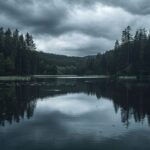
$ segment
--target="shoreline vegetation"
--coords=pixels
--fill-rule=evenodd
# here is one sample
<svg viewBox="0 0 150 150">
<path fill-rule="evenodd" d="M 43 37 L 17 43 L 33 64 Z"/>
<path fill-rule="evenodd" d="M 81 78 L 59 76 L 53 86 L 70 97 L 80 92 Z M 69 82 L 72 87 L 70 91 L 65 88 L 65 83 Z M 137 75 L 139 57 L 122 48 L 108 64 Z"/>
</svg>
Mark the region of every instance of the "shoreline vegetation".
<svg viewBox="0 0 150 150">
<path fill-rule="evenodd" d="M 5 81 L 33 81 L 35 79 L 55 79 L 53 78 L 60 79 L 104 79 L 119 80 L 134 80 L 139 81 L 146 80 L 150 80 L 150 77 L 147 77 L 143 79 L 141 78 L 142 79 L 138 79 L 138 77 L 134 76 L 117 76 L 113 77 L 115 76 L 101 75 L 85 75 L 81 76 L 75 75 L 33 75 L 29 76 L 0 76 L 0 82 Z"/>
<path fill-rule="evenodd" d="M 139 29 L 134 33 L 132 33 L 131 27 L 129 26 L 122 31 L 122 36 L 121 40 L 116 40 L 114 48 L 103 53 L 99 53 L 96 55 L 81 57 L 59 55 L 41 52 L 37 51 L 32 35 L 26 32 L 26 35 L 20 34 L 18 30 L 12 31 L 9 29 L 5 30 L 2 28 L 0 28 L 0 81 L 6 80 L 15 81 L 28 81 L 34 78 L 50 78 L 54 77 L 65 78 L 105 78 L 125 80 L 149 80 L 150 76 L 150 34 L 145 28 Z"/>
</svg>

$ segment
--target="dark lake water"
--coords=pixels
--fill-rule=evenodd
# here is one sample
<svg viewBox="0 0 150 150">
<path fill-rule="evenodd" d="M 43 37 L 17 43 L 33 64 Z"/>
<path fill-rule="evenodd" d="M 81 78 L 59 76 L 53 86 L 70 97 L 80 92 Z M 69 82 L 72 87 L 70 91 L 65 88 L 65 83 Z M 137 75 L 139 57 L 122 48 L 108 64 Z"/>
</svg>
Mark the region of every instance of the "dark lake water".
<svg viewBox="0 0 150 150">
<path fill-rule="evenodd" d="M 0 150 L 113 150 L 150 150 L 150 83 L 142 83 L 123 81 L 116 82 L 105 79 L 101 79 L 79 78 L 57 79 L 45 79 L 31 82 L 19 83 L 0 83 Z"/>
</svg>

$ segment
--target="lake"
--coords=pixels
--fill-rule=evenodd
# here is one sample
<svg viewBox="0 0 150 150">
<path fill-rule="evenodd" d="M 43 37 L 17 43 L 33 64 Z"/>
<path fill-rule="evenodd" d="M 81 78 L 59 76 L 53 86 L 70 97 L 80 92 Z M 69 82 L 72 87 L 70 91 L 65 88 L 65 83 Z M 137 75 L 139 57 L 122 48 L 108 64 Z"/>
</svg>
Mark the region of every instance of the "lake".
<svg viewBox="0 0 150 150">
<path fill-rule="evenodd" d="M 110 81 L 109 79 L 87 78 L 51 78 L 49 79 L 46 78 L 42 79 L 35 79 L 34 81 L 26 82 L 0 82 L 0 149 L 3 150 L 78 150 L 125 150 L 150 150 L 150 83 L 139 83 L 135 81 Z"/>
</svg>

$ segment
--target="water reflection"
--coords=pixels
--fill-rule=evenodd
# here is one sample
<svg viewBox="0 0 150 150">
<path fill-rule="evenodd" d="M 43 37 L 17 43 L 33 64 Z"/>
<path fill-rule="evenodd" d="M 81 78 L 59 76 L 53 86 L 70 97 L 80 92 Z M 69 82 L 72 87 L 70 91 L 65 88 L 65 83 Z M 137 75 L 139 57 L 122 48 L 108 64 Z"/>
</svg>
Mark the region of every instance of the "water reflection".
<svg viewBox="0 0 150 150">
<path fill-rule="evenodd" d="M 47 82 L 47 79 L 40 81 L 35 81 L 31 83 L 6 83 L 0 85 L 0 125 L 4 126 L 7 122 L 9 123 L 18 122 L 22 119 L 30 119 L 33 115 L 36 108 L 40 107 L 41 111 L 43 105 L 43 112 L 47 107 L 47 110 L 58 110 L 65 114 L 69 114 L 77 116 L 86 113 L 90 111 L 89 109 L 94 109 L 98 107 L 97 109 L 104 109 L 108 100 L 108 106 L 112 101 L 114 112 L 121 116 L 120 120 L 127 128 L 130 124 L 130 120 L 134 119 L 135 122 L 139 122 L 143 123 L 146 118 L 150 126 L 150 108 L 149 110 L 150 102 L 150 83 L 122 82 L 116 82 L 107 80 L 95 79 L 52 79 Z M 68 100 L 61 101 L 58 97 L 67 94 L 78 94 L 74 97 L 77 98 L 73 101 L 73 97 L 68 97 Z M 82 104 L 81 98 L 79 94 L 86 94 L 87 96 Z M 97 99 L 97 103 L 93 102 L 90 98 L 90 96 L 96 96 Z M 98 105 L 99 101 L 103 101 L 101 100 L 105 99 L 105 103 Z M 54 98 L 54 101 L 49 101 L 49 98 Z"/>
<path fill-rule="evenodd" d="M 28 87 L 20 85 L 19 86 L 13 85 L 8 85 L 6 86 L 2 85 L 0 89 L 0 123 L 3 127 L 5 124 L 5 122 L 9 122 L 10 124 L 13 122 L 19 122 L 21 118 L 27 117 L 28 119 L 31 117 L 32 117 L 36 103 L 36 101 L 34 93 L 37 91 L 29 86 Z"/>
</svg>

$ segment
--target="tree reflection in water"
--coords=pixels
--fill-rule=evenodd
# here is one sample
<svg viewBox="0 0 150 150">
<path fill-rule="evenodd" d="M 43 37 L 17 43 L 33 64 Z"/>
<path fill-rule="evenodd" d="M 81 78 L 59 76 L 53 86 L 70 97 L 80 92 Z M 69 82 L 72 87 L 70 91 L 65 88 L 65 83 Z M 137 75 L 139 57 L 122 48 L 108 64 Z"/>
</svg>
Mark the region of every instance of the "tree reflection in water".
<svg viewBox="0 0 150 150">
<path fill-rule="evenodd" d="M 127 82 L 125 81 L 116 82 L 107 80 L 97 79 L 53 79 L 48 81 L 44 80 L 40 81 L 35 81 L 31 83 L 1 83 L 0 88 L 0 126 L 4 126 L 6 122 L 10 123 L 10 124 L 14 122 L 18 122 L 22 119 L 26 118 L 30 119 L 33 115 L 36 104 L 38 98 L 44 99 L 46 97 L 52 97 L 65 94 L 72 93 L 84 93 L 90 95 L 95 95 L 98 100 L 102 97 L 112 101 L 114 105 L 114 109 L 116 114 L 120 108 L 121 112 L 121 120 L 127 127 L 129 124 L 129 120 L 134 118 L 135 122 L 140 122 L 142 123 L 145 118 L 147 118 L 150 126 L 150 108 L 149 110 L 150 102 L 150 84 L 148 83 Z"/>
</svg>

